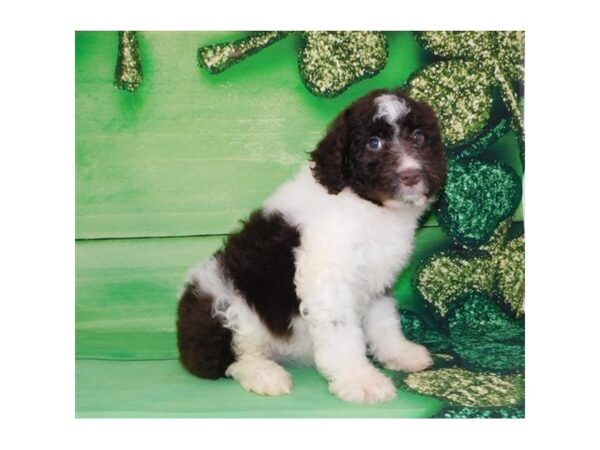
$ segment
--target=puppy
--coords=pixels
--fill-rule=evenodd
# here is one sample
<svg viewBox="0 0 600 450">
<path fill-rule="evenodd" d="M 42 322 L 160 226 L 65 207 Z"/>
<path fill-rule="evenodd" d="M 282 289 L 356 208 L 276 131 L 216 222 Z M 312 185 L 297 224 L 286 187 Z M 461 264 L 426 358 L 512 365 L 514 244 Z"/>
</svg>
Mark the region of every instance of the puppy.
<svg viewBox="0 0 600 450">
<path fill-rule="evenodd" d="M 222 248 L 207 262 L 192 270 L 179 303 L 177 327 L 180 361 L 191 373 L 204 378 L 233 377 L 246 389 L 262 395 L 289 394 L 292 384 L 290 374 L 280 365 L 281 361 L 314 364 L 329 383 L 329 390 L 342 400 L 368 404 L 387 401 L 395 397 L 396 390 L 391 380 L 377 369 L 368 358 L 369 353 L 387 368 L 400 371 L 419 371 L 431 365 L 432 361 L 427 349 L 403 337 L 395 302 L 390 293 L 394 281 L 409 261 L 418 220 L 445 181 L 447 167 L 435 112 L 426 104 L 413 100 L 400 91 L 377 90 L 354 102 L 334 120 L 325 136 L 311 154 L 311 164 L 301 169 L 293 180 L 281 186 L 243 225 L 240 231 L 229 236 Z"/>
</svg>

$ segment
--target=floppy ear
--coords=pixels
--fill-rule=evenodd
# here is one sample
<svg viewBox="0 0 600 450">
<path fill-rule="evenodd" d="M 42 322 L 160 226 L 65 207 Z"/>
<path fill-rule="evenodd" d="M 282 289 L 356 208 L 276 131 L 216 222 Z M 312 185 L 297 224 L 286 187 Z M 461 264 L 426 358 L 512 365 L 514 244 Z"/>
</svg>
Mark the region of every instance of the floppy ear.
<svg viewBox="0 0 600 450">
<path fill-rule="evenodd" d="M 317 181 L 325 187 L 330 194 L 338 194 L 346 185 L 345 169 L 347 154 L 347 148 L 349 144 L 349 130 L 347 124 L 348 109 L 336 118 L 329 128 L 327 134 L 319 143 L 317 147 L 311 154 L 312 168 L 312 172 Z"/>
</svg>

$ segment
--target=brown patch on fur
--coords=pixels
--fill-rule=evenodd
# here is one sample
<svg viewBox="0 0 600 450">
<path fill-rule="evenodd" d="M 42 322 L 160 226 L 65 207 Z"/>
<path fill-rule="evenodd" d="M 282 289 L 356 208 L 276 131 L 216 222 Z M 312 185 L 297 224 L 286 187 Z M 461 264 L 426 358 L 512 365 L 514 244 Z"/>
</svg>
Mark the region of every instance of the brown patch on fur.
<svg viewBox="0 0 600 450">
<path fill-rule="evenodd" d="M 232 280 L 236 289 L 243 295 L 247 302 L 256 312 L 269 331 L 276 336 L 286 338 L 291 335 L 291 322 L 294 316 L 299 314 L 299 300 L 296 295 L 294 283 L 295 263 L 293 250 L 300 245 L 300 235 L 298 230 L 286 222 L 280 214 L 271 214 L 266 217 L 261 210 L 254 212 L 239 232 L 230 235 L 223 249 L 217 255 L 226 277 Z"/>
<path fill-rule="evenodd" d="M 198 377 L 213 379 L 223 377 L 228 366 L 235 360 L 231 347 L 232 334 L 230 330 L 223 327 L 219 319 L 212 315 L 212 308 L 213 298 L 209 295 L 202 292 L 198 286 L 188 284 L 180 300 L 178 308 L 177 333 L 177 343 L 180 356 L 180 361 L 187 370 Z"/>
</svg>

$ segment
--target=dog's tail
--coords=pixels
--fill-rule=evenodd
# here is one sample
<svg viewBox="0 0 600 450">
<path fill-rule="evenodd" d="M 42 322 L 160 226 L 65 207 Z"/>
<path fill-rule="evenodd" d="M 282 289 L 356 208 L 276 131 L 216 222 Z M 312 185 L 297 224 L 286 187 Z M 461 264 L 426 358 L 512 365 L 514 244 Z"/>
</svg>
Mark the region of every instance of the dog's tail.
<svg viewBox="0 0 600 450">
<path fill-rule="evenodd" d="M 179 302 L 177 325 L 177 342 L 181 364 L 191 373 L 199 377 L 213 379 L 223 377 L 228 366 L 235 361 L 231 346 L 232 332 L 224 327 L 219 318 L 213 315 L 213 297 L 203 291 L 195 282 L 187 284 Z"/>
</svg>

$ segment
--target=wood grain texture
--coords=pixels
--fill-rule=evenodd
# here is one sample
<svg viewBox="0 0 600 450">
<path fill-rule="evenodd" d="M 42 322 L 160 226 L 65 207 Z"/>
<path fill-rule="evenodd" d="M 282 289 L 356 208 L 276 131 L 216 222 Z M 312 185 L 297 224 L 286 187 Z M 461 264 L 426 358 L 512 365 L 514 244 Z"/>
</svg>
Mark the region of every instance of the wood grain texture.
<svg viewBox="0 0 600 450">
<path fill-rule="evenodd" d="M 181 33 L 139 32 L 140 49 L 144 70 L 144 81 L 135 93 L 118 91 L 111 85 L 117 48 L 116 32 L 81 32 L 76 34 L 76 234 L 78 238 L 195 235 L 227 233 L 241 217 L 257 206 L 279 185 L 294 174 L 323 134 L 329 121 L 352 100 L 377 87 L 395 87 L 402 84 L 411 72 L 423 64 L 425 56 L 409 32 L 390 33 L 390 61 L 381 73 L 352 87 L 336 99 L 322 99 L 309 94 L 301 81 L 297 67 L 298 35 L 292 35 L 219 75 L 210 75 L 196 66 L 195 53 L 200 45 L 224 41 L 238 37 L 244 33 Z"/>
<path fill-rule="evenodd" d="M 399 389 L 397 399 L 380 405 L 366 406 L 349 404 L 339 400 L 329 393 L 326 382 L 314 369 L 302 368 L 289 368 L 293 378 L 292 394 L 278 397 L 265 397 L 246 392 L 238 383 L 230 379 L 202 380 L 189 374 L 175 361 L 140 361 L 132 362 L 118 361 L 76 361 L 76 417 L 133 417 L 137 418 L 158 417 L 168 418 L 179 417 L 219 418 L 342 417 L 408 417 L 415 418 L 432 416 L 440 409 L 442 402 Z"/>
<path fill-rule="evenodd" d="M 140 359 L 176 357 L 175 338 L 175 315 L 178 297 L 183 286 L 188 269 L 206 259 L 221 245 L 223 237 L 205 237 L 201 238 L 182 238 L 92 241 L 77 242 L 76 247 L 76 357 L 110 357 L 126 359 L 136 358 Z"/>
</svg>

